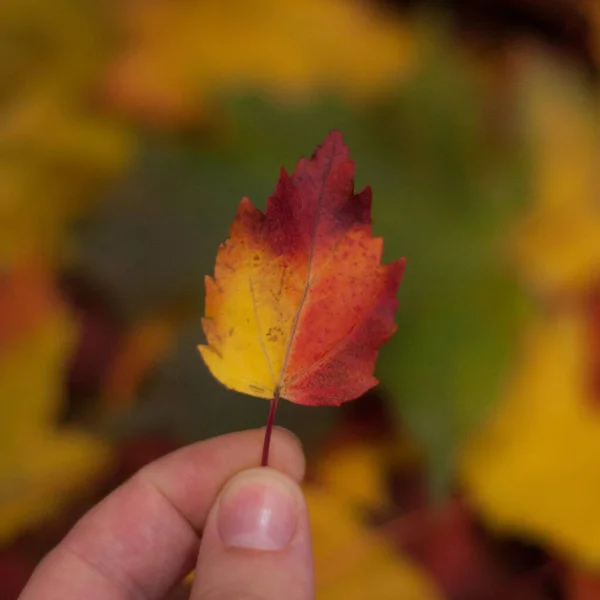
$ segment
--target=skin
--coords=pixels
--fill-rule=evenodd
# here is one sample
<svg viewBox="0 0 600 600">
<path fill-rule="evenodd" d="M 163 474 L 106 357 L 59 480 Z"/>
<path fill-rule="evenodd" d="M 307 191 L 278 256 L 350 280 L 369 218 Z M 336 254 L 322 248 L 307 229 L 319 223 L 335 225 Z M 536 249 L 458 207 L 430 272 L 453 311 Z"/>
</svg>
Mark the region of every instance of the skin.
<svg viewBox="0 0 600 600">
<path fill-rule="evenodd" d="M 19 600 L 163 600 L 189 572 L 196 569 L 190 600 L 312 600 L 314 596 L 313 564 L 307 507 L 298 484 L 304 476 L 305 462 L 300 442 L 290 433 L 277 427 L 273 432 L 270 468 L 256 468 L 265 430 L 256 430 L 230 434 L 185 447 L 145 467 L 86 514 L 37 568 Z"/>
</svg>

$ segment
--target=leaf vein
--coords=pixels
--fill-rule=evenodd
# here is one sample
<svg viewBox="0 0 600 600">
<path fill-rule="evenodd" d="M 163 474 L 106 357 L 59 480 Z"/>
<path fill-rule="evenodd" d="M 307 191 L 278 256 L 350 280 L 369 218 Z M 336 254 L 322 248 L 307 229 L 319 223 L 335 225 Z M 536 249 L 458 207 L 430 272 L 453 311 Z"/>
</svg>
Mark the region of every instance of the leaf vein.
<svg viewBox="0 0 600 600">
<path fill-rule="evenodd" d="M 316 244 L 317 234 L 324 194 L 324 187 L 332 167 L 335 154 L 329 157 L 330 161 L 321 178 L 321 183 L 318 195 L 314 228 L 312 232 L 310 241 L 306 279 L 303 292 L 288 341 L 277 384 L 275 389 L 281 389 L 284 376 L 290 356 L 292 344 L 295 336 L 299 321 L 300 316 L 310 289 L 312 264 L 314 255 L 314 249 Z M 316 185 L 314 189 L 318 189 Z"/>
<path fill-rule="evenodd" d="M 261 347 L 266 360 L 274 387 L 276 382 L 273 367 L 266 347 L 264 343 L 258 312 L 256 298 L 254 290 L 254 286 L 250 275 L 248 279 L 252 300 L 255 320 L 259 341 Z"/>
<path fill-rule="evenodd" d="M 356 320 L 351 328 L 343 337 L 338 340 L 325 352 L 321 358 L 306 367 L 294 376 L 288 383 L 287 387 L 289 387 L 312 373 L 338 351 L 343 344 L 351 337 L 363 322 L 366 317 L 373 308 L 377 302 L 376 297 L 374 302 L 368 306 L 362 315 Z M 282 390 L 283 395 L 284 390 Z"/>
</svg>

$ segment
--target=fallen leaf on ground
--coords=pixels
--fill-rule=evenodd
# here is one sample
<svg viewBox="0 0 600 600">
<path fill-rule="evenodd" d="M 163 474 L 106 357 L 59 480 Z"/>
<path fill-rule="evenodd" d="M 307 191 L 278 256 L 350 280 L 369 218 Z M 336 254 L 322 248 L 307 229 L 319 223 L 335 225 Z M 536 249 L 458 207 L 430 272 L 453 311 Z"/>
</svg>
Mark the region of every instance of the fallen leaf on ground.
<svg viewBox="0 0 600 600">
<path fill-rule="evenodd" d="M 383 536 L 370 529 L 361 522 L 360 513 L 325 489 L 321 489 L 314 486 L 305 486 L 304 490 L 309 508 L 315 560 L 316 598 L 326 600 L 369 598 L 373 600 L 441 600 L 441 595 L 422 569 L 402 555 L 395 552 Z"/>
<path fill-rule="evenodd" d="M 467 445 L 461 467 L 466 493 L 473 507 L 483 515 L 491 525 L 502 531 L 526 536 L 550 546 L 573 560 L 596 568 L 600 566 L 600 521 L 596 518 L 600 499 L 600 413 L 589 383 L 589 322 L 576 309 L 536 320 L 527 333 L 520 364 L 502 402 L 490 422 L 473 436 Z"/>
<path fill-rule="evenodd" d="M 108 369 L 104 383 L 102 393 L 105 405 L 117 410 L 122 410 L 129 407 L 137 397 L 143 379 L 175 343 L 177 322 L 164 314 L 148 319 L 134 325 L 131 331 L 127 333 Z"/>
<path fill-rule="evenodd" d="M 389 90 L 405 77 L 411 61 L 410 39 L 406 26 L 392 13 L 384 13 L 375 6 L 352 0 L 309 0 L 299 3 L 288 0 L 258 0 L 223 3 L 218 0 L 174 3 L 162 0 L 150 3 L 129 3 L 119 9 L 123 32 L 121 52 L 107 73 L 106 94 L 109 102 L 118 109 L 153 124 L 168 125 L 189 121 L 199 116 L 210 102 L 224 93 L 263 89 L 280 98 L 291 99 L 309 97 L 315 91 L 339 91 L 353 99 L 360 99 Z"/>
<path fill-rule="evenodd" d="M 333 495 L 346 505 L 361 509 L 384 509 L 389 505 L 388 482 L 386 478 L 388 468 L 390 464 L 390 454 L 383 445 L 371 442 L 342 445 L 321 456 L 316 465 L 315 479 Z"/>
<path fill-rule="evenodd" d="M 40 261 L 28 257 L 10 266 L 10 268 L 0 279 L 0 361 L 4 352 L 18 339 L 29 334 L 37 328 L 57 306 L 60 302 L 57 292 L 53 284 L 52 277 L 48 270 Z"/>
<path fill-rule="evenodd" d="M 580 291 L 600 274 L 600 205 L 598 201 L 598 157 L 600 153 L 600 113 L 582 78 L 575 72 L 548 56 L 530 50 L 521 57 L 520 72 L 523 89 L 523 103 L 533 150 L 533 204 L 519 224 L 516 234 L 516 258 L 529 283 L 536 291 L 551 294 L 571 290 Z"/>
<path fill-rule="evenodd" d="M 564 577 L 565 589 L 567 595 L 565 597 L 569 600 L 597 600 L 600 596 L 600 578 L 597 572 L 585 571 L 571 566 L 571 568 L 565 569 Z"/>
<path fill-rule="evenodd" d="M 3 231 L 0 240 L 0 268 L 29 253 L 41 253 L 48 259 L 62 260 L 65 249 L 65 232 L 74 219 L 85 213 L 100 198 L 99 185 L 118 175 L 131 159 L 135 144 L 130 131 L 113 120 L 95 113 L 89 102 L 95 78 L 100 75 L 109 37 L 103 8 L 93 3 L 73 3 L 68 0 L 58 0 L 50 5 L 42 0 L 4 0 L 0 5 L 0 87 L 2 91 L 2 109 L 0 117 L 0 222 Z"/>
<path fill-rule="evenodd" d="M 89 488 L 91 478 L 108 464 L 110 451 L 106 444 L 83 431 L 72 428 L 59 428 L 56 423 L 64 391 L 65 372 L 74 343 L 75 326 L 64 307 L 54 306 L 35 327 L 14 341 L 9 350 L 0 356 L 0 440 L 0 542 L 6 541 L 19 532 L 49 516 L 74 494 Z"/>
</svg>

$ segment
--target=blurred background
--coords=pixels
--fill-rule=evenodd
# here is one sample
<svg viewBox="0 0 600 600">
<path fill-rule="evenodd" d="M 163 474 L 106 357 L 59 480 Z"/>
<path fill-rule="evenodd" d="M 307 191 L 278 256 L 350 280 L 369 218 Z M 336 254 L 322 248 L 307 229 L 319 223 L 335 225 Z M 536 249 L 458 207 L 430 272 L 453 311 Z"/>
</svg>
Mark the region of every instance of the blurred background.
<svg viewBox="0 0 600 600">
<path fill-rule="evenodd" d="M 269 403 L 225 390 L 211 378 L 195 347 L 202 342 L 203 275 L 212 272 L 216 252 L 243 195 L 263 209 L 283 165 L 289 170 L 334 128 L 341 128 L 356 164 L 357 187 L 374 187 L 374 231 L 385 238 L 385 259 L 407 256 L 407 270 L 400 290 L 399 331 L 381 352 L 376 373 L 382 384 L 365 397 L 332 411 L 281 404 L 277 421 L 302 437 L 309 460 L 308 497 L 313 521 L 318 599 L 489 600 L 600 600 L 600 206 L 599 133 L 600 4 L 595 0 L 230 0 L 53 0 L 1 0 L 0 5 L 0 599 L 14 600 L 38 561 L 89 507 L 146 463 L 188 442 L 265 423 Z"/>
</svg>

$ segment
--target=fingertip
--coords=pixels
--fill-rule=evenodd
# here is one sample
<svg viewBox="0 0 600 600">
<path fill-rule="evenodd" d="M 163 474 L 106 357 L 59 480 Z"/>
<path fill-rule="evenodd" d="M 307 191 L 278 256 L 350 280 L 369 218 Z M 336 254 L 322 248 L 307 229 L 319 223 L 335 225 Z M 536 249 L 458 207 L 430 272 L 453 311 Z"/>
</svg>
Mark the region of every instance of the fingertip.
<svg viewBox="0 0 600 600">
<path fill-rule="evenodd" d="M 206 600 L 224 597 L 262 598 L 268 600 L 285 597 L 289 600 L 307 600 L 313 598 L 314 578 L 308 509 L 301 488 L 293 478 L 273 468 L 256 467 L 237 474 L 223 487 L 209 515 L 202 539 L 192 596 L 193 600 Z"/>
<path fill-rule="evenodd" d="M 217 528 L 224 546 L 234 548 L 268 551 L 280 551 L 285 549 L 294 537 L 299 520 L 306 512 L 304 499 L 297 483 L 279 471 L 269 468 L 254 468 L 236 475 L 225 487 L 219 497 L 217 507 Z"/>
</svg>

